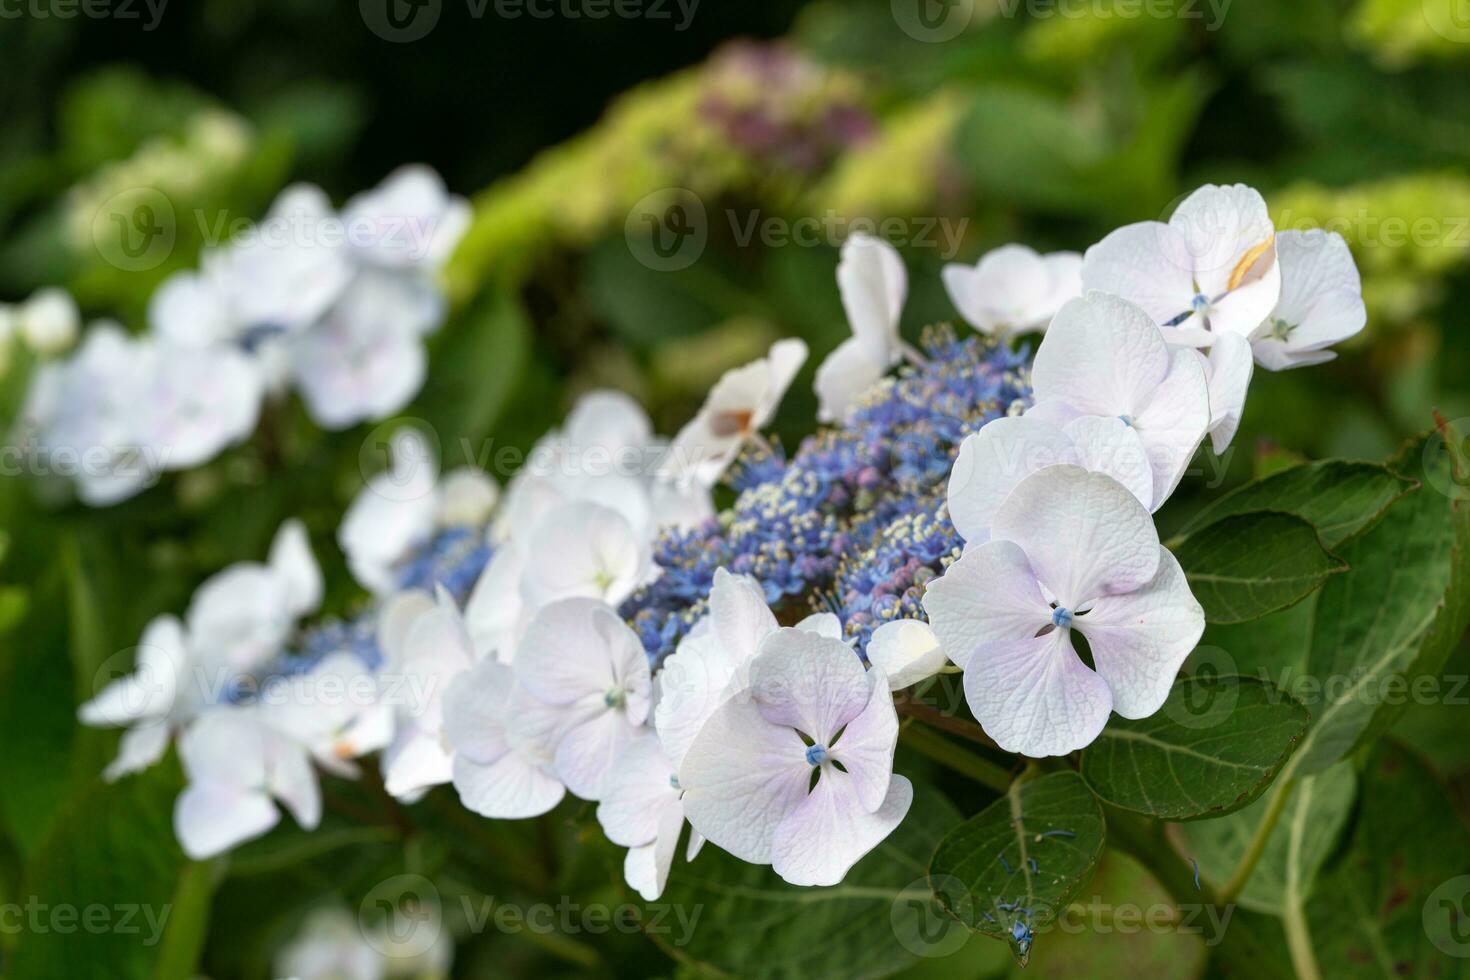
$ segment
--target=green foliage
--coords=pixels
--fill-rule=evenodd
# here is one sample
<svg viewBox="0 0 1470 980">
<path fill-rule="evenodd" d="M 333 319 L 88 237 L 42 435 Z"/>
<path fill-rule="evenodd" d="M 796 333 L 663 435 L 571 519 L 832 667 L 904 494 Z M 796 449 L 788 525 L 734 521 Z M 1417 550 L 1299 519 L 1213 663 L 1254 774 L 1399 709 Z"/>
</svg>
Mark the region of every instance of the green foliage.
<svg viewBox="0 0 1470 980">
<path fill-rule="evenodd" d="M 1192 590 L 1204 608 L 1208 622 L 1233 623 L 1249 621 L 1294 604 L 1323 585 L 1333 575 L 1346 571 L 1347 565 L 1323 549 L 1314 526 L 1296 515 L 1267 511 L 1228 516 L 1190 535 L 1175 551 Z"/>
<path fill-rule="evenodd" d="M 1294 698 L 1252 677 L 1210 676 L 1178 679 L 1160 712 L 1141 720 L 1114 719 L 1081 758 L 1081 774 L 1095 793 L 1110 804 L 1171 821 L 1218 817 L 1252 803 L 1272 781 L 1307 728 L 1309 713 Z"/>
</svg>

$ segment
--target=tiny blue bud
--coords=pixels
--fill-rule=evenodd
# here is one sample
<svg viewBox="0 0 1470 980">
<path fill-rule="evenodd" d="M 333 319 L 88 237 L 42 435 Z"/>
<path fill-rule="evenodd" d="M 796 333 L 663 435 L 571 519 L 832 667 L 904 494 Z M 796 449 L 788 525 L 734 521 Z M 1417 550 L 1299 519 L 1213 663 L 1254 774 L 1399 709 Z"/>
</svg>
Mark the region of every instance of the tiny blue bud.
<svg viewBox="0 0 1470 980">
<path fill-rule="evenodd" d="M 1073 613 L 1069 610 L 1063 607 L 1057 607 L 1052 614 L 1052 623 L 1059 628 L 1068 629 L 1072 627 L 1073 621 Z"/>
<path fill-rule="evenodd" d="M 815 744 L 806 749 L 805 756 L 807 763 L 812 766 L 818 766 L 827 760 L 828 756 L 827 750 L 823 745 Z"/>
</svg>

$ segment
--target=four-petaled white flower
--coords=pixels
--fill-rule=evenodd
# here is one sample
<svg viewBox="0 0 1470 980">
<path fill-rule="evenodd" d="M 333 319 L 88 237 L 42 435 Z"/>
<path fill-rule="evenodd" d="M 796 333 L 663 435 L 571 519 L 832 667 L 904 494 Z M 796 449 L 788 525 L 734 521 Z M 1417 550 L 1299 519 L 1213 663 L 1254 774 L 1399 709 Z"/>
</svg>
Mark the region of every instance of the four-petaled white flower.
<svg viewBox="0 0 1470 980">
<path fill-rule="evenodd" d="M 1159 327 L 1138 307 L 1128 301 L 1096 292 L 1067 303 L 1054 319 L 1035 356 L 1032 373 L 1035 404 L 1025 415 L 1064 429 L 1086 416 L 1122 421 L 1127 431 L 1111 426 L 1088 426 L 1084 438 L 1076 440 L 1079 457 L 1087 466 L 1120 475 L 1133 473 L 1140 457 L 1148 460 L 1152 473 L 1152 491 L 1145 505 L 1156 511 L 1180 482 L 1210 423 L 1210 406 L 1207 382 L 1197 354 L 1193 350 L 1169 348 Z M 1125 481 L 1132 489 L 1141 490 L 1133 475 Z"/>
<path fill-rule="evenodd" d="M 650 711 L 652 673 L 641 641 L 612 608 L 597 600 L 573 597 L 546 605 L 532 621 L 520 643 L 514 659 L 515 677 L 523 691 L 545 708 L 546 725 L 554 732 L 553 771 L 571 792 L 585 799 L 600 800 L 611 777 L 614 761 L 639 732 Z"/>
<path fill-rule="evenodd" d="M 852 334 L 827 356 L 816 372 L 815 389 L 819 399 L 819 421 L 841 422 L 855 401 L 904 356 L 906 349 L 899 333 L 899 321 L 907 293 L 907 274 L 898 252 L 887 241 L 859 232 L 844 241 L 837 273 L 840 296 Z"/>
<path fill-rule="evenodd" d="M 981 332 L 1002 339 L 1024 333 L 1045 330 L 1051 319 L 1066 302 L 1081 294 L 1082 255 L 1066 251 L 1042 255 L 1024 245 L 1008 244 L 988 252 L 973 266 L 957 263 L 946 265 L 942 271 L 942 278 L 951 301 L 964 319 Z"/>
<path fill-rule="evenodd" d="M 1044 468 L 1023 480 L 999 508 L 991 525 L 991 541 L 968 549 L 926 592 L 923 605 L 942 646 L 963 670 L 967 700 L 981 724 L 1003 749 L 1035 757 L 1066 754 L 1092 743 L 1114 711 L 1126 718 L 1146 718 L 1162 705 L 1180 667 L 1202 634 L 1205 619 L 1174 556 L 1161 546 L 1149 513 L 1128 490 L 1106 475 L 1063 464 Z M 1097 669 L 1084 665 L 1072 645 L 1072 631 L 1085 635 Z"/>
<path fill-rule="evenodd" d="M 725 373 L 711 390 L 701 410 L 674 438 L 663 472 L 666 478 L 681 482 L 696 481 L 708 486 L 713 485 L 746 444 L 770 421 L 787 390 L 809 355 L 806 343 L 795 339 L 776 341 L 765 357 Z"/>
<path fill-rule="evenodd" d="M 1167 224 L 1151 220 L 1121 227 L 1086 251 L 1081 275 L 1083 288 L 1117 295 L 1142 307 L 1156 323 L 1174 328 L 1169 342 L 1197 346 L 1210 346 L 1214 334 L 1233 333 L 1248 337 L 1276 306 L 1281 290 L 1281 271 L 1277 263 L 1275 230 L 1263 197 L 1253 189 L 1241 184 L 1229 186 L 1205 185 L 1181 202 Z"/>
<path fill-rule="evenodd" d="M 742 860 L 771 866 L 784 880 L 797 885 L 831 885 L 840 882 L 852 865 L 898 827 L 913 800 L 910 781 L 891 772 L 899 726 L 887 680 L 879 669 L 865 670 L 858 656 L 842 641 L 797 629 L 781 629 L 766 638 L 750 666 L 749 686 L 732 695 L 712 714 L 690 746 L 678 770 L 684 810 L 694 830 Z"/>
<path fill-rule="evenodd" d="M 1347 243 L 1337 232 L 1311 231 L 1283 231 L 1276 239 L 1282 282 L 1280 301 L 1263 324 L 1249 336 L 1256 363 L 1272 371 L 1323 363 L 1336 357 L 1327 347 L 1357 334 L 1365 326 L 1367 315 L 1362 296 L 1361 278 Z"/>
</svg>

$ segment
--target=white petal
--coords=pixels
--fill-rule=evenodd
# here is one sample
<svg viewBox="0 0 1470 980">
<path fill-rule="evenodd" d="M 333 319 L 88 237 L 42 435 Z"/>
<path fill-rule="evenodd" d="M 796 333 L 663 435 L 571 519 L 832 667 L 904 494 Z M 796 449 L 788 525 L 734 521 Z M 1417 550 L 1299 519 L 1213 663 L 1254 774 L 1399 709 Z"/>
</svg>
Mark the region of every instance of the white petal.
<svg viewBox="0 0 1470 980">
<path fill-rule="evenodd" d="M 450 471 L 439 484 L 436 511 L 436 522 L 442 527 L 454 527 L 481 528 L 488 520 L 499 498 L 499 487 L 493 477 L 476 467 L 466 466 Z"/>
<path fill-rule="evenodd" d="M 511 749 L 506 729 L 506 716 L 515 682 L 514 674 L 510 667 L 493 660 L 486 660 L 454 678 L 444 696 L 443 707 L 443 735 L 458 757 L 463 757 L 483 766 L 490 766 Z"/>
<path fill-rule="evenodd" d="M 524 562 L 518 548 L 506 541 L 494 553 L 476 583 L 467 601 L 464 616 L 476 653 L 482 656 L 493 656 L 505 663 L 511 662 L 526 609 L 520 595 L 520 582 L 524 569 Z"/>
<path fill-rule="evenodd" d="M 572 793 L 587 800 L 600 800 L 605 793 L 616 759 L 641 730 L 638 726 L 629 721 L 626 712 L 610 708 L 604 708 L 585 721 L 574 726 L 563 735 L 555 751 L 554 772 Z"/>
<path fill-rule="evenodd" d="M 124 732 L 120 742 L 118 755 L 105 769 L 103 775 L 106 782 L 113 782 L 127 775 L 147 769 L 162 758 L 169 745 L 170 726 L 164 720 L 141 724 Z"/>
<path fill-rule="evenodd" d="M 886 374 L 888 367 L 886 362 L 875 357 L 869 347 L 855 336 L 844 341 L 832 351 L 817 369 L 813 387 L 819 399 L 818 420 L 824 423 L 842 423 L 858 400 Z"/>
<path fill-rule="evenodd" d="M 522 819 L 541 815 L 553 809 L 565 796 L 565 787 L 538 764 L 519 752 L 509 752 L 490 765 L 482 765 L 458 754 L 453 761 L 453 782 L 462 803 L 476 814 L 495 819 Z"/>
<path fill-rule="evenodd" d="M 932 627 L 920 620 L 898 620 L 882 624 L 874 631 L 866 648 L 866 656 L 871 663 L 883 671 L 891 690 L 900 690 L 936 675 L 949 661 Z"/>
<path fill-rule="evenodd" d="M 632 740 L 614 762 L 596 816 L 609 840 L 624 847 L 636 847 L 653 841 L 657 836 L 663 809 L 671 806 L 680 812 L 679 793 L 670 780 L 675 774 L 674 768 L 662 751 L 658 738 L 651 730 L 645 730 Z"/>
<path fill-rule="evenodd" d="M 1119 296 L 1140 306 L 1155 324 L 1163 324 L 1188 311 L 1195 292 L 1193 277 L 1194 260 L 1185 237 L 1178 230 L 1159 222 L 1142 222 L 1119 228 L 1086 251 L 1082 271 L 1082 287 L 1087 291 L 1094 290 Z"/>
<path fill-rule="evenodd" d="M 763 428 L 769 422 L 809 355 L 808 346 L 802 341 L 793 337 L 774 342 L 767 355 L 769 366 L 769 382 L 757 410 L 753 423 L 755 429 Z"/>
<path fill-rule="evenodd" d="M 407 657 L 407 637 L 414 622 L 421 616 L 437 608 L 434 598 L 428 593 L 421 590 L 410 590 L 392 594 L 383 604 L 379 612 L 376 625 L 378 645 L 385 658 L 384 669 L 400 670 Z"/>
<path fill-rule="evenodd" d="M 1036 403 L 1060 399 L 1084 414 L 1118 417 L 1135 416 L 1170 370 L 1170 355 L 1159 328 L 1141 308 L 1118 297 L 1094 292 L 1066 304 L 1055 317 L 1042 340 L 1034 360 L 1032 375 Z"/>
<path fill-rule="evenodd" d="M 923 598 L 924 609 L 946 655 L 963 668 L 978 645 L 997 639 L 1022 639 L 1030 637 L 1050 621 L 1051 609 L 1021 548 L 1008 540 L 993 540 L 968 550 L 937 579 L 930 582 Z"/>
<path fill-rule="evenodd" d="M 1191 259 L 1193 279 L 1206 296 L 1216 297 L 1236 288 L 1252 263 L 1273 240 L 1274 230 L 1265 201 L 1257 191 L 1243 184 L 1225 186 L 1205 185 L 1185 199 L 1170 218 L 1169 227 L 1182 236 Z M 1268 306 L 1256 316 L 1254 323 L 1259 323 L 1275 303 L 1276 296 L 1272 294 Z"/>
<path fill-rule="evenodd" d="M 1037 418 L 1028 416 L 996 419 L 963 441 L 948 482 L 948 507 L 952 523 L 969 546 L 989 541 L 991 522 L 997 509 L 1020 481 L 1043 466 L 1077 462 L 1072 440 L 1060 429 Z"/>
<path fill-rule="evenodd" d="M 628 659 L 630 646 L 641 652 L 641 644 L 629 628 L 605 604 L 589 599 L 566 599 L 548 605 L 539 612 L 528 628 L 516 656 L 515 667 L 517 678 L 530 695 L 550 705 L 570 705 L 589 697 L 601 698 L 618 687 L 620 666 Z"/>
<path fill-rule="evenodd" d="M 739 695 L 724 702 L 711 716 L 683 758 L 678 774 L 686 816 L 694 829 L 720 847 L 744 861 L 761 864 L 771 861 L 772 839 L 780 822 L 805 799 L 812 767 L 805 760 L 806 746 L 790 727 L 769 724 L 753 702 Z"/>
<path fill-rule="evenodd" d="M 650 420 L 638 402 L 625 393 L 607 388 L 589 392 L 581 396 L 567 417 L 564 428 L 565 438 L 574 452 L 584 452 L 595 449 L 614 457 L 624 450 L 645 447 L 652 440 L 653 432 Z"/>
<path fill-rule="evenodd" d="M 1153 472 L 1153 510 L 1161 507 L 1175 489 L 1185 473 L 1208 428 L 1211 414 L 1209 387 L 1195 351 L 1183 349 L 1172 351 L 1169 371 L 1158 383 L 1151 397 L 1139 408 L 1132 422 L 1148 455 Z M 1216 342 L 1233 343 L 1221 337 Z"/>
<path fill-rule="evenodd" d="M 1148 452 L 1138 429 L 1119 419 L 1096 416 L 1084 416 L 1069 423 L 1064 431 L 1074 446 L 1075 462 L 1087 470 L 1108 475 L 1124 486 L 1146 507 L 1152 505 L 1155 491 L 1153 470 Z"/>
<path fill-rule="evenodd" d="M 970 658 L 963 677 L 966 698 L 979 723 L 1003 750 L 1033 757 L 1063 755 L 1089 745 L 1105 727 L 1112 706 L 1108 684 L 1080 660 L 1071 646 L 1069 630 L 1055 629 L 1045 635 L 1023 639 L 998 640 L 981 645 Z"/>
<path fill-rule="evenodd" d="M 796 728 L 821 745 L 830 746 L 832 738 L 864 709 L 869 700 L 870 682 L 857 654 L 843 642 L 811 633 L 785 627 L 767 637 L 750 666 L 750 693 L 763 717 L 772 723 Z"/>
<path fill-rule="evenodd" d="M 794 628 L 814 633 L 826 637 L 839 640 L 844 639 L 843 628 L 840 620 L 834 613 L 812 613 L 796 623 Z"/>
<path fill-rule="evenodd" d="M 647 572 L 647 556 L 642 543 L 625 517 L 617 511 L 594 503 L 578 502 L 564 505 L 542 520 L 532 535 L 527 550 L 530 557 L 522 583 L 524 597 L 535 606 L 571 597 L 599 599 L 615 605 L 632 593 Z"/>
<path fill-rule="evenodd" d="M 400 731 L 391 746 L 383 753 L 382 764 L 385 789 L 391 795 L 401 800 L 415 800 L 427 788 L 449 782 L 453 775 L 452 757 L 437 736 L 412 727 Z"/>
<path fill-rule="evenodd" d="M 1019 545 L 1038 581 L 1051 591 L 1059 604 L 1073 610 L 1103 594 L 1131 591 L 1151 580 L 1158 566 L 1158 536 L 1150 514 L 1128 490 L 1108 476 L 1069 466 L 1052 466 L 1039 471 L 1021 482 L 998 511 L 991 530 L 995 539 L 1012 541 Z"/>
<path fill-rule="evenodd" d="M 278 531 L 270 549 L 268 563 L 287 584 L 288 607 L 295 616 L 302 616 L 314 611 L 320 606 L 323 588 L 322 574 L 311 549 L 304 525 L 298 520 L 292 519 L 283 523 Z"/>
<path fill-rule="evenodd" d="M 158 616 L 148 624 L 138 647 L 135 673 L 112 681 L 96 697 L 80 706 L 77 717 L 84 724 L 95 727 L 121 727 L 139 719 L 161 718 L 183 699 L 192 694 L 179 686 L 187 680 L 184 673 L 188 658 L 182 624 L 175 616 Z"/>
<path fill-rule="evenodd" d="M 1218 337 L 1205 362 L 1208 369 L 1208 392 L 1210 411 L 1210 435 L 1215 453 L 1221 456 L 1232 442 L 1242 417 L 1253 370 L 1252 348 L 1250 343 L 1238 335 L 1223 334 Z"/>
<path fill-rule="evenodd" d="M 683 817 L 679 807 L 665 807 L 661 812 L 660 828 L 653 843 L 630 849 L 625 861 L 625 880 L 647 901 L 654 901 L 660 897 L 667 883 L 683 822 Z"/>
<path fill-rule="evenodd" d="M 204 860 L 224 852 L 239 844 L 266 833 L 280 820 L 280 813 L 264 790 L 247 790 L 229 785 L 201 783 L 188 786 L 177 799 L 174 812 L 174 828 L 181 847 L 192 860 Z"/>
<path fill-rule="evenodd" d="M 271 757 L 268 776 L 268 788 L 272 795 L 281 801 L 304 829 L 313 830 L 320 822 L 322 804 L 319 782 L 305 748 L 284 738 L 272 736 Z"/>
<path fill-rule="evenodd" d="M 858 801 L 869 812 L 876 811 L 884 802 L 893 768 L 893 759 L 898 737 L 898 719 L 887 679 L 880 667 L 868 673 L 870 691 L 867 705 L 846 727 L 830 748 L 830 756 L 843 765 L 855 788 Z"/>
<path fill-rule="evenodd" d="M 1113 709 L 1125 718 L 1143 718 L 1155 712 L 1164 702 L 1182 664 L 1201 637 L 1205 623 L 1203 610 L 1192 594 L 1179 563 L 1169 551 L 1161 548 L 1159 570 L 1153 581 L 1133 593 L 1100 598 L 1086 615 L 1075 619 L 1076 628 L 1088 639 L 1097 669 L 1112 691 Z"/>
<path fill-rule="evenodd" d="M 665 752 L 676 769 L 708 718 L 728 695 L 731 683 L 744 665 L 721 644 L 711 628 L 689 634 L 681 641 L 675 653 L 666 659 L 659 675 L 661 693 L 654 712 L 654 723 Z"/>
<path fill-rule="evenodd" d="M 835 770 L 825 767 L 817 785 L 797 809 L 783 821 L 776 831 L 772 854 L 773 869 L 788 883 L 805 886 L 838 885 L 855 863 L 885 839 L 902 822 L 912 803 L 912 784 L 902 776 L 893 776 L 883 803 L 875 812 L 869 812 L 858 803 L 851 781 Z"/>
<path fill-rule="evenodd" d="M 210 710 L 191 723 L 180 735 L 178 750 L 185 773 L 191 783 L 230 785 L 246 789 L 264 789 L 267 781 L 267 761 L 263 731 L 254 708 L 229 706 Z"/>
<path fill-rule="evenodd" d="M 884 369 L 898 359 L 898 323 L 907 292 L 907 274 L 899 254 L 887 241 L 862 233 L 855 233 L 844 242 L 837 270 L 837 279 L 842 302 L 853 336 L 867 351 L 869 359 Z"/>
<path fill-rule="evenodd" d="M 946 266 L 941 273 L 951 300 L 964 318 L 982 332 L 1004 337 L 1019 332 L 1041 328 L 1061 304 L 1051 305 L 1055 289 L 1052 272 L 1045 260 L 1032 249 L 1024 245 L 1007 244 L 986 253 L 973 268 L 957 265 Z"/>
<path fill-rule="evenodd" d="M 768 607 L 761 587 L 750 577 L 733 575 L 722 567 L 715 571 L 709 599 L 711 630 L 728 657 L 736 664 L 748 663 L 755 655 L 760 642 L 778 628 L 778 621 Z"/>
</svg>

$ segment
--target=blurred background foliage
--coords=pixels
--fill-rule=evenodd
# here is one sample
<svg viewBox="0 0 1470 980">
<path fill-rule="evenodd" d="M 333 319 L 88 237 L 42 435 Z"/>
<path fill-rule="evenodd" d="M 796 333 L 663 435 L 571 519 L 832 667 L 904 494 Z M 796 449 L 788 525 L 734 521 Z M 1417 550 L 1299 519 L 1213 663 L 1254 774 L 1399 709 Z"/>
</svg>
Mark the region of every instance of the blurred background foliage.
<svg viewBox="0 0 1470 980">
<path fill-rule="evenodd" d="M 410 411 L 438 433 L 444 467 L 478 461 L 504 480 L 495 451 L 528 447 L 587 387 L 613 385 L 636 394 L 665 433 L 687 419 L 713 378 L 785 335 L 807 339 L 816 362 L 847 333 L 832 278 L 843 221 L 898 218 L 901 237 L 932 223 L 931 241 L 904 247 L 912 282 L 905 331 L 953 317 L 937 272 L 1007 241 L 1081 250 L 1120 223 L 1159 218 L 1199 183 L 1246 181 L 1263 190 L 1281 227 L 1330 227 L 1348 238 L 1363 274 L 1370 326 L 1330 364 L 1309 372 L 1257 373 L 1244 426 L 1222 475 L 1207 465 L 1170 503 L 1178 513 L 1286 458 L 1384 458 L 1439 410 L 1450 419 L 1470 417 L 1470 116 L 1470 36 L 1449 0 L 1160 0 L 1142 17 L 1128 0 L 1056 6 L 976 0 L 966 28 L 948 41 L 924 42 L 904 32 L 889 0 L 790 0 L 698 5 L 686 31 L 671 20 L 471 17 L 465 4 L 445 3 L 439 27 L 417 43 L 389 44 L 368 30 L 352 6 L 300 0 L 174 0 L 157 22 L 25 16 L 0 20 L 0 301 L 18 300 L 44 284 L 70 288 L 88 315 L 141 329 L 150 292 L 170 272 L 191 266 L 222 221 L 257 217 L 291 180 L 317 181 L 339 202 L 404 162 L 425 160 L 474 201 L 475 221 L 447 273 L 455 314 L 433 340 L 430 380 Z M 230 561 L 260 557 L 281 518 L 303 516 L 328 572 L 330 609 L 345 614 L 360 600 L 332 540 L 343 506 L 382 461 L 382 428 L 323 434 L 292 404 L 271 413 L 252 442 L 117 507 L 96 511 L 65 502 L 46 481 L 5 479 L 0 502 L 0 902 L 28 895 L 174 903 L 176 918 L 157 948 L 114 935 L 47 942 L 0 934 L 0 962 L 11 976 L 194 976 L 258 977 L 308 908 L 332 892 L 351 903 L 387 873 L 451 871 L 469 893 L 623 902 L 619 853 L 590 828 L 586 804 L 527 825 L 471 821 L 442 789 L 407 815 L 367 787 L 333 782 L 325 827 L 312 835 L 285 828 L 211 865 L 188 865 L 167 828 L 177 765 L 108 788 L 98 778 L 116 735 L 78 728 L 73 713 L 103 673 L 124 669 L 145 621 L 182 605 L 201 578 Z M 483 935 L 460 949 L 463 975 L 672 974 L 681 968 L 639 936 Z M 636 260 L 623 228 L 640 200 L 667 187 L 692 190 L 708 213 L 709 246 L 688 269 L 656 272 Z M 173 205 L 174 247 L 157 267 L 133 272 L 108 263 L 93 244 L 91 225 L 114 197 L 141 186 L 161 189 Z M 1470 753 L 1455 706 L 1441 704 L 1407 714 L 1399 734 L 1428 756 L 1462 802 L 1470 797 Z M 813 246 L 763 244 L 748 222 L 823 217 L 840 229 Z M 1031 972 L 1108 976 L 1108 963 L 1068 952 L 1073 937 L 1057 937 Z M 788 445 L 810 430 L 816 405 L 808 384 L 797 383 L 776 425 Z M 1195 946 L 1137 951 L 1162 976 L 1196 976 L 1203 956 Z M 15 348 L 0 379 L 0 409 L 16 420 L 31 363 Z M 945 962 L 946 975 L 993 975 L 1009 970 L 999 943 Z M 1115 856 L 1100 879 L 1107 888 L 1147 892 L 1139 868 Z M 934 776 L 966 813 L 977 789 Z"/>
</svg>

